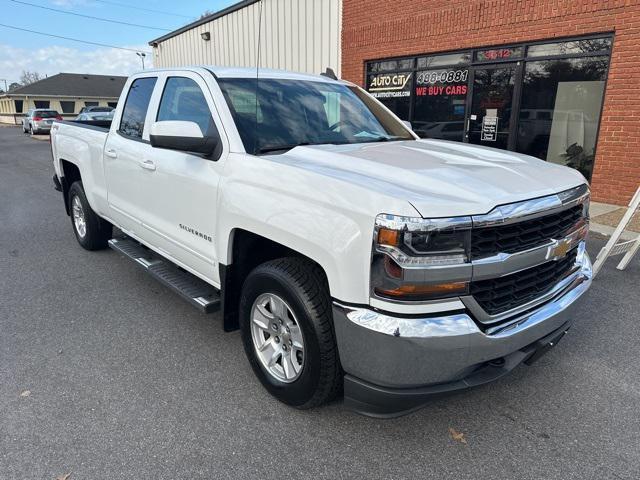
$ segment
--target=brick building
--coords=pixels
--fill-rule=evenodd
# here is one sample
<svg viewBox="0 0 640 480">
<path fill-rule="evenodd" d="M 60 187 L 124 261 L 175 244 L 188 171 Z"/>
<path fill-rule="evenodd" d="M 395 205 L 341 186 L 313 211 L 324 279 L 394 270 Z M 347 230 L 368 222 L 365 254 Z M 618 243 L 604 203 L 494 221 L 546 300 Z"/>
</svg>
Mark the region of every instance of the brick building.
<svg viewBox="0 0 640 480">
<path fill-rule="evenodd" d="M 403 118 L 412 122 L 414 129 L 423 136 L 476 143 L 530 154 L 545 160 L 572 165 L 591 179 L 594 200 L 622 204 L 627 203 L 640 182 L 640 0 L 368 0 L 343 0 L 342 19 L 342 77 L 362 85 Z"/>
</svg>

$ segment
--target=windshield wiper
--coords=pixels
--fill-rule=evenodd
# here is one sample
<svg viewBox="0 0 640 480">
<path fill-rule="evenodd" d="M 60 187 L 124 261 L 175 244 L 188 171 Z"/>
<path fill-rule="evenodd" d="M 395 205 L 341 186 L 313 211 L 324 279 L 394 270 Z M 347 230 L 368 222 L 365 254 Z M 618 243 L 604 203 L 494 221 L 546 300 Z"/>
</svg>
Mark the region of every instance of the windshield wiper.
<svg viewBox="0 0 640 480">
<path fill-rule="evenodd" d="M 261 147 L 256 151 L 259 153 L 265 153 L 283 150 L 289 150 L 299 146 L 304 146 L 311 144 L 308 142 L 300 142 L 300 143 L 280 145 L 274 145 Z"/>
</svg>

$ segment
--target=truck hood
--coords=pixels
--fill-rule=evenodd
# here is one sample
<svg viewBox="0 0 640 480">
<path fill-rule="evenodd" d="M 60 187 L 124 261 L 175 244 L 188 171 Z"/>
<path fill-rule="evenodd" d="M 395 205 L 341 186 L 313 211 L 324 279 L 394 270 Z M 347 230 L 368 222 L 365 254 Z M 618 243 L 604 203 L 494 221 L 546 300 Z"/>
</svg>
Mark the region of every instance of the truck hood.
<svg viewBox="0 0 640 480">
<path fill-rule="evenodd" d="M 580 173 L 572 169 L 513 152 L 461 143 L 438 140 L 414 140 L 342 145 L 299 146 L 281 155 L 273 156 L 272 160 L 341 180 L 410 202 L 422 217 L 434 217 L 470 215 L 487 213 L 496 206 L 556 193 L 587 182 Z"/>
</svg>

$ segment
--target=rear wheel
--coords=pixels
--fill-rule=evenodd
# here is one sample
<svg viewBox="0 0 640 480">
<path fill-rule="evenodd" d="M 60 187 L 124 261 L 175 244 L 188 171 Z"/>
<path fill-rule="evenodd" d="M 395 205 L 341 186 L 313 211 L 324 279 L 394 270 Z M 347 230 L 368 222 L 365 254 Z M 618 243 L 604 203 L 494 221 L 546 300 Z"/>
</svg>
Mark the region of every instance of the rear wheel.
<svg viewBox="0 0 640 480">
<path fill-rule="evenodd" d="M 341 383 L 341 371 L 331 318 L 331 304 L 325 277 L 319 266 L 307 260 L 298 258 L 283 258 L 260 265 L 249 274 L 243 287 L 240 305 L 240 323 L 245 351 L 252 367 L 261 382 L 270 393 L 282 402 L 300 409 L 308 409 L 322 404 L 333 398 L 339 390 Z"/>
<path fill-rule="evenodd" d="M 108 240 L 112 238 L 112 225 L 108 222 L 97 215 L 91 208 L 86 198 L 81 180 L 73 183 L 69 190 L 68 199 L 72 226 L 78 243 L 84 248 L 88 250 L 97 250 L 106 248 Z"/>
</svg>

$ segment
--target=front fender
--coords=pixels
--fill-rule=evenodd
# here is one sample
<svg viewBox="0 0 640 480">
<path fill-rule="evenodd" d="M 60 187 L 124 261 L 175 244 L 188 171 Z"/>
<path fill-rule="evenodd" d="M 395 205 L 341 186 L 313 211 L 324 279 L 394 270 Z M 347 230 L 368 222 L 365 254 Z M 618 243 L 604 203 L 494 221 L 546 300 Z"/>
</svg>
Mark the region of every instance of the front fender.
<svg viewBox="0 0 640 480">
<path fill-rule="evenodd" d="M 232 238 L 234 229 L 242 229 L 273 241 L 305 256 L 319 264 L 324 270 L 328 280 L 331 296 L 356 303 L 356 299 L 367 299 L 370 250 L 361 248 L 364 243 L 370 244 L 370 238 L 365 240 L 362 226 L 352 218 L 314 204 L 300 203 L 295 211 L 284 208 L 288 203 L 285 198 L 272 192 L 270 198 L 254 204 L 257 208 L 244 208 L 238 204 L 247 205 L 252 199 L 257 202 L 258 192 L 248 193 L 248 189 L 243 189 L 244 194 L 239 198 L 227 197 L 219 221 L 219 233 L 218 237 L 219 259 L 225 259 L 227 265 L 232 263 Z M 269 209 L 272 213 L 266 214 Z"/>
<path fill-rule="evenodd" d="M 373 229 L 376 214 L 386 212 L 415 216 L 415 211 L 408 202 L 397 201 L 344 181 L 329 178 L 261 157 L 243 156 L 239 155 L 228 159 L 229 168 L 221 182 L 217 227 L 217 258 L 229 265 L 232 261 L 231 237 L 234 229 L 240 228 L 274 241 L 313 260 L 323 268 L 327 277 L 332 297 L 349 303 L 369 303 L 369 275 Z"/>
</svg>

